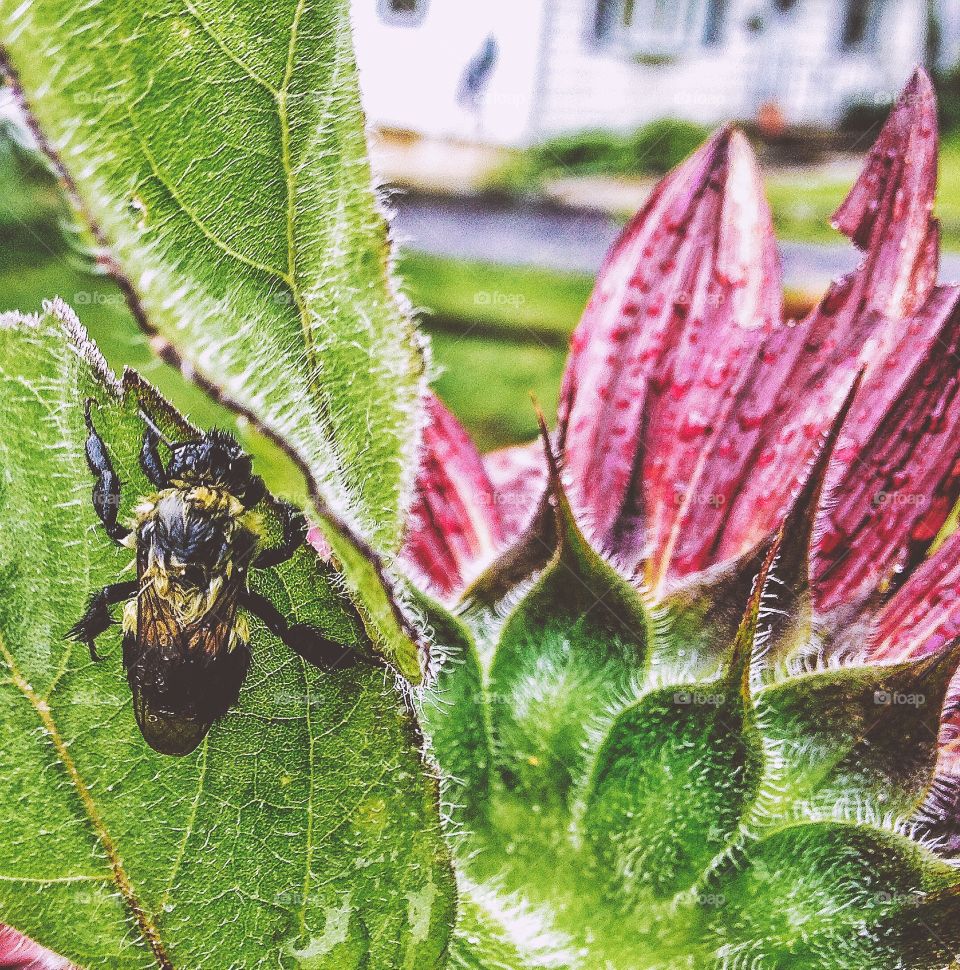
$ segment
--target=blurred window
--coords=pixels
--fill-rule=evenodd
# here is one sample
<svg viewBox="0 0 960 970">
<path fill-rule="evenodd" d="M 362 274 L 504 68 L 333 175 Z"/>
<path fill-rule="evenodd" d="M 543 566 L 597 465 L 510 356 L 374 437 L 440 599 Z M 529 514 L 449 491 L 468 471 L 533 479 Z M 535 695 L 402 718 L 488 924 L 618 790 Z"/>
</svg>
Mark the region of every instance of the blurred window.
<svg viewBox="0 0 960 970">
<path fill-rule="evenodd" d="M 637 56 L 669 57 L 697 47 L 714 45 L 722 41 L 726 22 L 728 0 L 598 0 L 596 8 L 595 31 L 599 40 L 607 42 L 616 41 Z"/>
<path fill-rule="evenodd" d="M 881 0 L 847 0 L 841 40 L 842 48 L 848 51 L 862 51 L 876 49 L 879 37 L 879 24 L 881 17 Z"/>
<path fill-rule="evenodd" d="M 619 7 L 619 0 L 598 0 L 596 7 L 596 12 L 594 24 L 594 30 L 597 39 L 602 42 L 610 41 L 617 33 Z"/>
<path fill-rule="evenodd" d="M 419 26 L 423 21 L 427 12 L 428 0 L 378 0 L 380 18 L 385 22 L 394 26 Z"/>
<path fill-rule="evenodd" d="M 703 33 L 703 43 L 708 46 L 716 45 L 722 41 L 726 22 L 727 6 L 727 0 L 707 0 Z"/>
</svg>

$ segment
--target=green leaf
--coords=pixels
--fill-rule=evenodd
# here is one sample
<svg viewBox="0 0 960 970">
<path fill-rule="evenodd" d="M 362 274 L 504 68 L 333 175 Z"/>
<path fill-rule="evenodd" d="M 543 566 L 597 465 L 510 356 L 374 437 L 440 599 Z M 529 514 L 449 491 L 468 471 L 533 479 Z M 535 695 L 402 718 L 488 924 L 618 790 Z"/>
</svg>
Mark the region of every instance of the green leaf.
<svg viewBox="0 0 960 970">
<path fill-rule="evenodd" d="M 87 395 L 99 400 L 94 419 L 111 450 L 124 488 L 121 515 L 149 488 L 137 464 L 141 405 L 178 438 L 190 428 L 131 372 L 118 384 L 66 308 L 54 305 L 74 341 L 69 347 L 58 320 L 5 317 L 0 331 L 0 777 L 0 918 L 85 967 L 230 967 L 442 967 L 455 893 L 439 820 L 436 785 L 425 772 L 416 722 L 380 667 L 369 663 L 331 674 L 309 667 L 253 622 L 254 661 L 237 709 L 215 726 L 196 753 L 176 760 L 148 749 L 136 728 L 115 630 L 101 638 L 102 663 L 94 665 L 83 647 L 63 640 L 91 591 L 116 578 L 131 556 L 107 541 L 92 511 L 81 403 Z M 287 564 L 257 575 L 254 586 L 299 622 L 313 623 L 331 637 L 368 651 L 362 627 L 331 572 L 306 548 Z"/>
<path fill-rule="evenodd" d="M 637 592 L 591 546 L 578 528 L 548 448 L 559 545 L 552 562 L 507 619 L 490 669 L 489 686 L 494 752 L 500 772 L 509 785 L 528 789 L 552 800 L 566 800 L 571 784 L 581 776 L 590 725 L 612 715 L 644 674 L 654 627 Z"/>
<path fill-rule="evenodd" d="M 772 560 L 778 549 L 775 544 L 764 560 L 732 646 L 729 667 L 721 677 L 705 684 L 691 683 L 654 690 L 618 716 L 598 753 L 588 789 L 582 825 L 599 863 L 599 871 L 636 903 L 644 889 L 662 899 L 694 886 L 713 859 L 730 844 L 749 806 L 757 799 L 764 771 L 763 743 L 754 721 L 750 690 L 750 674 L 762 594 Z"/>
<path fill-rule="evenodd" d="M 429 644 L 408 616 L 399 590 L 376 551 L 350 530 L 349 526 L 328 507 L 324 507 L 315 492 L 314 505 L 320 513 L 320 526 L 341 570 L 359 611 L 367 633 L 376 649 L 413 685 L 421 684 L 428 675 L 430 660 Z"/>
<path fill-rule="evenodd" d="M 415 606 L 422 614 L 424 628 L 430 631 L 432 643 L 440 652 L 440 667 L 435 684 L 424 692 L 422 704 L 424 727 L 446 780 L 445 798 L 451 805 L 454 819 L 478 825 L 487 806 L 490 795 L 491 756 L 486 694 L 479 657 L 472 635 L 463 623 L 423 593 L 413 591 Z"/>
<path fill-rule="evenodd" d="M 872 970 L 941 969 L 947 964 L 914 962 L 914 956 L 935 951 L 946 932 L 935 922 L 925 923 L 922 917 L 927 893 L 938 894 L 957 884 L 958 872 L 903 836 L 873 828 L 833 822 L 816 822 L 787 827 L 754 846 L 738 867 L 731 866 L 704 897 L 707 924 L 724 957 L 716 966 L 738 966 L 741 961 L 760 970 L 815 968 L 819 970 L 849 970 L 862 967 Z"/>
<path fill-rule="evenodd" d="M 5 66 L 61 174 L 143 328 L 155 336 L 154 347 L 281 445 L 308 481 L 310 495 L 376 646 L 413 683 L 421 682 L 426 661 L 420 638 L 404 616 L 378 552 L 397 550 L 406 498 L 414 472 L 424 362 L 412 324 L 394 292 L 386 230 L 371 186 L 346 1 L 277 0 L 270 5 L 202 0 L 132 4 L 123 0 L 66 8 L 56 0 L 0 0 L 0 28 Z"/>
<path fill-rule="evenodd" d="M 929 657 L 897 664 L 832 669 L 801 675 L 763 690 L 757 696 L 758 719 L 763 733 L 778 752 L 777 787 L 782 790 L 781 804 L 794 815 L 860 818 L 866 813 L 876 818 L 909 816 L 921 804 L 933 780 L 937 759 L 941 716 L 947 691 L 960 659 L 956 648 L 947 648 Z"/>
</svg>

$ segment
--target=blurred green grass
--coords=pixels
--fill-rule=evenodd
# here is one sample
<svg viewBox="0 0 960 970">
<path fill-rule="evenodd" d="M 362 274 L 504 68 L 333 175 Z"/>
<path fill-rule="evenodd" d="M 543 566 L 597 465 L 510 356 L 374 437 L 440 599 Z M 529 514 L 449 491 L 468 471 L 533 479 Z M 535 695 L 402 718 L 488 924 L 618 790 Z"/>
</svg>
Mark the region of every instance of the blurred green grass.
<svg viewBox="0 0 960 970">
<path fill-rule="evenodd" d="M 476 262 L 456 262 L 419 253 L 402 254 L 397 266 L 414 305 L 421 310 L 421 325 L 431 335 L 438 393 L 466 426 L 482 451 L 533 439 L 538 431 L 530 396 L 533 391 L 547 414 L 554 414 L 569 338 L 589 296 L 593 281 L 589 275 L 560 273 L 530 268 L 516 268 Z"/>
<path fill-rule="evenodd" d="M 835 244 L 842 239 L 830 225 L 832 214 L 843 200 L 850 188 L 850 181 L 829 181 L 813 179 L 798 170 L 797 174 L 785 174 L 768 177 L 765 181 L 766 191 L 771 204 L 776 231 L 779 238 L 787 240 Z M 941 222 L 942 242 L 945 249 L 960 250 L 960 134 L 955 133 L 943 138 L 941 145 L 936 213 Z"/>
<path fill-rule="evenodd" d="M 830 224 L 831 217 L 850 189 L 850 182 L 836 183 L 812 182 L 800 176 L 795 178 L 787 177 L 769 178 L 764 182 L 771 207 L 776 234 L 780 239 L 815 243 L 836 244 L 842 239 Z"/>
<path fill-rule="evenodd" d="M 440 373 L 434 384 L 435 390 L 465 424 L 482 452 L 509 444 L 532 440 L 536 433 L 536 419 L 529 393 L 534 392 L 547 415 L 555 413 L 565 355 L 554 349 L 531 344 L 514 344 L 486 339 L 460 338 L 438 333 L 433 340 L 435 360 L 440 364 Z"/>
<path fill-rule="evenodd" d="M 441 329 L 448 320 L 471 321 L 476 331 L 514 332 L 518 340 L 565 346 L 592 289 L 593 278 L 590 274 L 563 273 L 531 267 L 513 267 L 481 262 L 461 262 L 416 252 L 404 252 L 400 257 L 398 267 L 407 292 L 416 307 L 423 312 L 423 322 L 427 328 Z"/>
<path fill-rule="evenodd" d="M 489 177 L 487 188 L 516 195 L 536 193 L 552 178 L 576 176 L 599 176 L 632 178 L 664 175 L 697 148 L 711 134 L 708 127 L 675 118 L 662 118 L 630 131 L 614 131 L 606 129 L 590 129 L 559 135 L 514 154 L 504 166 Z"/>
</svg>

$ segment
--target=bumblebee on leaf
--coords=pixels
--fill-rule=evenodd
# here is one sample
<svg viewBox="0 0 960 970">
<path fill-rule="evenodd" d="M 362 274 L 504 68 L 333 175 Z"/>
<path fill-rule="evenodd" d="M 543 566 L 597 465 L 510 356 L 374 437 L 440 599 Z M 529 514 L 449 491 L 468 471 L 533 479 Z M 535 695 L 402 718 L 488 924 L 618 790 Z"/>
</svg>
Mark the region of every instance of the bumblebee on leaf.
<svg viewBox="0 0 960 970">
<path fill-rule="evenodd" d="M 121 483 L 91 417 L 92 398 L 85 402 L 87 464 L 95 476 L 92 503 L 109 537 L 136 552 L 136 580 L 113 583 L 92 595 L 86 612 L 67 635 L 88 645 L 92 659 L 99 660 L 94 641 L 114 622 L 109 607 L 122 603 L 123 662 L 132 693 L 135 717 L 147 744 L 163 754 L 184 755 L 196 748 L 212 725 L 235 704 L 252 659 L 244 610 L 260 618 L 268 629 L 304 659 L 327 670 L 354 661 L 352 649 L 330 640 L 310 626 L 289 623 L 269 599 L 248 588 L 249 570 L 268 568 L 288 560 L 306 540 L 306 519 L 286 502 L 277 504 L 284 534 L 278 546 L 266 547 L 261 517 L 254 509 L 268 496 L 263 480 L 253 473 L 251 460 L 230 434 L 213 429 L 196 440 L 165 443 L 172 455 L 164 466 L 159 453 L 162 436 L 148 417 L 139 462 L 156 492 L 137 503 L 132 530 L 117 521 Z"/>
</svg>

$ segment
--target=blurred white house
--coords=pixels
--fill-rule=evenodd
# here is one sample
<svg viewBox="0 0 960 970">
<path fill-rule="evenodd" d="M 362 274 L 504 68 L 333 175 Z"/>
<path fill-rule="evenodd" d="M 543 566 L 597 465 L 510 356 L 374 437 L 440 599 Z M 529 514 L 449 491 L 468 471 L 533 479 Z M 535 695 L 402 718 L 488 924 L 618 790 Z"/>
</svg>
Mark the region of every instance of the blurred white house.
<svg viewBox="0 0 960 970">
<path fill-rule="evenodd" d="M 790 125 L 834 126 L 854 102 L 888 103 L 917 63 L 954 63 L 960 51 L 960 0 L 482 0 L 353 0 L 354 31 L 366 108 L 372 124 L 424 136 L 501 145 L 523 145 L 557 132 L 596 127 L 630 128 L 657 117 L 679 117 L 710 124 L 727 118 L 754 119 L 763 113 Z"/>
</svg>

